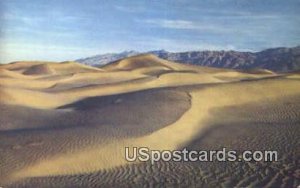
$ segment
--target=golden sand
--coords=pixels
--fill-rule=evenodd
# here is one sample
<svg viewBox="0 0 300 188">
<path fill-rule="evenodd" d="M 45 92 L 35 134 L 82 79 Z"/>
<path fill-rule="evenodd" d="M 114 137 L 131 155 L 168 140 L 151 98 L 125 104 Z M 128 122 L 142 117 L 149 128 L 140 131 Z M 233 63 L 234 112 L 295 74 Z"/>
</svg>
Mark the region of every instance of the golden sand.
<svg viewBox="0 0 300 188">
<path fill-rule="evenodd" d="M 28 157 L 25 164 L 12 155 L 22 154 L 23 150 L 3 149 L 6 157 L 16 158 L 13 164 L 8 158 L 0 167 L 2 173 L 8 168 L 12 169 L 2 175 L 0 180 L 8 184 L 34 177 L 45 177 L 63 175 L 75 175 L 119 168 L 125 165 L 139 165 L 125 162 L 124 147 L 148 147 L 154 150 L 174 150 L 187 146 L 200 135 L 211 128 L 215 122 L 222 122 L 222 116 L 214 116 L 212 112 L 216 109 L 226 109 L 226 107 L 236 107 L 254 104 L 262 104 L 266 101 L 292 101 L 300 96 L 300 85 L 299 74 L 278 75 L 266 70 L 259 71 L 241 72 L 231 70 L 192 66 L 175 63 L 160 59 L 152 55 L 145 54 L 129 58 L 112 63 L 100 68 L 90 67 L 73 62 L 54 63 L 48 62 L 22 62 L 0 66 L 0 104 L 9 109 L 15 109 L 16 117 L 20 113 L 17 109 L 29 109 L 27 115 L 29 119 L 35 115 L 29 111 L 39 110 L 43 113 L 43 118 L 39 119 L 42 123 L 44 118 L 47 123 L 47 117 L 64 117 L 66 113 L 75 116 L 79 113 L 92 114 L 110 107 L 115 106 L 118 111 L 107 114 L 113 118 L 119 118 L 115 113 L 120 113 L 129 117 L 134 116 L 130 111 L 126 110 L 126 105 L 133 105 L 135 101 L 129 102 L 123 96 L 129 96 L 133 93 L 140 93 L 147 91 L 159 92 L 163 90 L 176 92 L 174 102 L 178 109 L 183 105 L 182 100 L 189 101 L 190 107 L 180 116 L 174 114 L 172 118 L 177 120 L 156 130 L 137 136 L 128 135 L 98 138 L 96 143 L 93 137 L 84 137 L 84 140 L 90 140 L 89 144 L 75 146 L 71 148 L 66 147 L 64 152 L 48 152 L 46 156 L 36 157 Z M 92 131 L 98 127 L 112 126 L 108 129 L 118 133 L 118 126 L 122 126 L 123 120 L 116 119 L 117 124 L 111 125 L 101 125 L 101 117 L 97 120 L 77 120 L 76 127 L 89 127 L 89 123 L 94 127 Z M 101 102 L 98 106 L 85 102 L 93 97 L 114 97 L 120 95 L 120 98 L 113 99 L 112 103 Z M 71 124 L 69 129 L 61 128 L 66 136 L 64 142 L 68 143 L 80 133 Z M 59 130 L 59 126 L 54 130 L 41 126 L 39 130 L 42 134 L 54 135 Z M 44 143 L 43 136 L 32 136 L 38 140 L 32 145 L 37 148 L 31 151 L 39 152 L 38 147 Z M 19 128 L 13 129 L 14 125 L 9 125 L 6 119 L 4 129 L 17 132 Z M 11 138 L 12 149 L 21 144 L 21 140 Z M 141 127 L 131 130 L 138 133 L 150 127 Z M 232 116 L 230 122 L 240 121 L 240 117 Z M 28 129 L 26 133 L 15 133 L 24 135 L 35 134 Z M 153 109 L 169 110 L 160 105 Z M 151 118 L 158 120 L 168 117 L 156 116 Z M 58 147 L 47 142 L 49 149 Z M 86 135 L 93 134 L 86 128 Z M 151 98 L 149 102 L 156 103 L 155 99 Z M 122 107 L 117 106 L 123 103 L 127 103 Z M 5 141 L 6 136 L 2 136 L 1 140 Z M 167 94 L 162 96 L 169 98 Z M 224 115 L 228 111 L 223 110 Z M 1 134 L 5 135 L 5 131 Z"/>
</svg>

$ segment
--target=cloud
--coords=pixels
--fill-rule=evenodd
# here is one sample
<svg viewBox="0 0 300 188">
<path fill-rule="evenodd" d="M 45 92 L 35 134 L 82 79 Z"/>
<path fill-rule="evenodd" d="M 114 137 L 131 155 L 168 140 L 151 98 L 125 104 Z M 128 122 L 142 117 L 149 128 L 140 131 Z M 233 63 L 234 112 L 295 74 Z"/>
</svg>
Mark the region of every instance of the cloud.
<svg viewBox="0 0 300 188">
<path fill-rule="evenodd" d="M 201 14 L 201 17 L 212 18 L 231 19 L 278 19 L 287 16 L 292 16 L 288 14 L 276 13 L 272 12 L 272 13 L 248 11 L 244 10 L 225 10 L 205 9 L 197 7 L 193 6 L 195 7 L 188 7 L 188 10 L 196 13 Z"/>
<path fill-rule="evenodd" d="M 0 39 L 3 38 L 28 38 L 37 40 L 62 38 L 68 39 L 78 37 L 82 34 L 79 30 L 76 30 L 76 24 L 85 18 L 66 14 L 59 11 L 49 11 L 44 13 L 40 16 L 36 16 L 29 14 L 24 15 L 24 14 L 18 12 L 8 11 L 1 15 L 0 20 L 2 23 Z"/>
<path fill-rule="evenodd" d="M 195 30 L 208 32 L 217 33 L 225 33 L 230 32 L 233 30 L 232 29 L 221 26 L 223 25 L 218 25 L 213 23 L 203 22 L 203 23 L 192 21 L 186 20 L 182 20 L 174 19 L 176 20 L 166 19 L 146 19 L 144 20 L 136 20 L 139 22 L 150 25 L 150 26 L 164 28 L 169 29 L 188 30 Z"/>
<path fill-rule="evenodd" d="M 75 23 L 81 21 L 82 21 L 87 18 L 85 18 L 80 16 L 70 15 L 67 14 L 63 12 L 54 10 L 55 11 L 50 11 L 44 12 L 41 14 L 37 16 L 33 14 L 25 14 L 15 11 L 7 11 L 0 15 L 0 19 L 4 22 L 10 23 L 15 22 L 19 22 L 25 25 L 26 26 L 35 26 L 48 23 L 50 22 L 54 22 L 57 24 Z"/>
<path fill-rule="evenodd" d="M 144 23 L 159 26 L 164 28 L 179 29 L 197 29 L 198 27 L 198 25 L 191 21 L 183 20 L 177 20 L 159 19 L 147 19 L 143 21 Z"/>
<path fill-rule="evenodd" d="M 129 7 L 127 6 L 115 5 L 114 8 L 119 11 L 129 13 L 135 13 L 142 12 L 146 9 L 143 7 L 137 6 L 133 6 Z"/>
<path fill-rule="evenodd" d="M 53 18 L 58 22 L 64 22 L 62 23 L 70 22 L 75 23 L 79 21 L 83 21 L 88 18 L 87 17 L 75 15 L 66 14 L 65 12 L 56 10 L 52 10 L 52 11 L 47 12 L 46 16 L 49 17 Z"/>
<path fill-rule="evenodd" d="M 196 20 L 172 19 L 136 19 L 135 21 L 143 24 L 147 27 L 154 27 L 166 29 L 181 30 L 183 31 L 177 31 L 183 33 L 187 31 L 195 31 L 201 35 L 215 35 L 216 37 L 231 36 L 235 36 L 236 38 L 241 37 L 256 37 L 254 36 L 261 37 L 259 36 L 265 37 L 265 34 L 271 32 L 270 30 L 274 24 L 279 24 L 283 20 L 275 19 L 272 21 L 267 21 L 263 19 L 255 19 L 241 20 L 229 19 L 227 20 L 223 18 L 220 19 L 216 17 L 206 18 L 208 17 L 201 17 L 200 19 Z M 266 14 L 265 17 L 269 17 Z M 193 32 L 193 36 L 195 35 Z"/>
<path fill-rule="evenodd" d="M 2 14 L 0 19 L 5 23 L 5 22 L 9 23 L 14 22 L 19 22 L 25 25 L 30 26 L 36 25 L 44 21 L 45 20 L 40 17 L 33 17 L 21 15 L 14 13 L 8 12 L 4 12 L 6 13 Z"/>
</svg>

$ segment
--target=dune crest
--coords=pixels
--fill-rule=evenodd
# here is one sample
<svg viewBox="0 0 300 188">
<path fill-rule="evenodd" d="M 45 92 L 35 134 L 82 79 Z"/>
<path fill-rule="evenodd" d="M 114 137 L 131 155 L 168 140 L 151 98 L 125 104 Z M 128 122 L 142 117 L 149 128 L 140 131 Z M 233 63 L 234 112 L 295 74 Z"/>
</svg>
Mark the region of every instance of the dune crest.
<svg viewBox="0 0 300 188">
<path fill-rule="evenodd" d="M 128 58 L 124 59 L 114 62 L 110 63 L 101 67 L 104 69 L 109 70 L 130 70 L 140 68 L 161 66 L 165 66 L 161 63 L 161 60 L 155 56 L 150 54 L 145 54 L 141 55 L 135 56 Z"/>
</svg>

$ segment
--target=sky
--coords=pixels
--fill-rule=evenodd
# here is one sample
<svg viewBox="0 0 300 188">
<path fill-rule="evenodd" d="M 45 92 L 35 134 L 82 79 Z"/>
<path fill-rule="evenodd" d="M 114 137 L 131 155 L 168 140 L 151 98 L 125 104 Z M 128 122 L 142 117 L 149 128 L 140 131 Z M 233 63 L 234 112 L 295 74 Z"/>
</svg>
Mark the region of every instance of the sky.
<svg viewBox="0 0 300 188">
<path fill-rule="evenodd" d="M 223 50 L 258 51 L 268 48 L 285 46 L 290 47 L 300 45 L 300 0 L 117 0 L 0 0 L 0 63 L 6 63 L 21 60 L 40 60 L 57 61 L 72 60 L 105 53 L 120 52 L 127 50 L 146 51 L 163 49 L 171 52 L 198 50 Z"/>
</svg>

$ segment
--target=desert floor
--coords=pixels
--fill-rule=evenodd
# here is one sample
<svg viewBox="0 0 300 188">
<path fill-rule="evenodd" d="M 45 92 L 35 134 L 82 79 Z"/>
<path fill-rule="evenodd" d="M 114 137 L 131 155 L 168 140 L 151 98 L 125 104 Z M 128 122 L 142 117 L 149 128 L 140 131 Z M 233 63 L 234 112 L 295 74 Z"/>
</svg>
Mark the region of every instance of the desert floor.
<svg viewBox="0 0 300 188">
<path fill-rule="evenodd" d="M 54 63 L 50 62 L 18 62 L 0 66 L 0 186 L 5 187 L 175 187 L 296 187 L 300 184 L 300 73 L 278 74 L 266 70 L 238 71 L 178 64 L 145 54 L 118 61 L 99 68 L 86 66 L 73 62 Z M 238 151 L 251 150 L 277 150 L 280 158 L 277 162 L 158 162 L 153 165 L 148 162 L 129 163 L 125 160 L 124 147 L 145 147 L 157 150 L 172 150 L 185 148 L 196 150 L 217 150 L 224 147 Z"/>
</svg>

